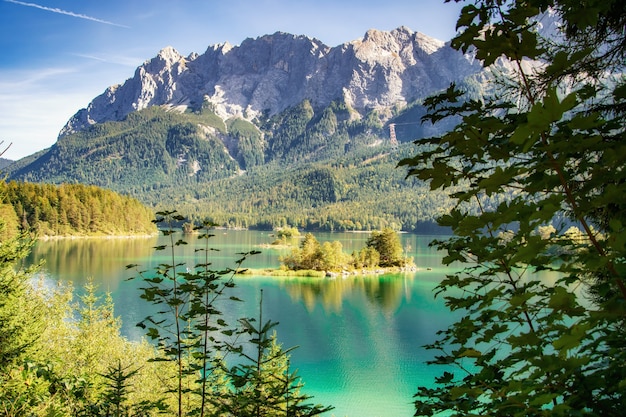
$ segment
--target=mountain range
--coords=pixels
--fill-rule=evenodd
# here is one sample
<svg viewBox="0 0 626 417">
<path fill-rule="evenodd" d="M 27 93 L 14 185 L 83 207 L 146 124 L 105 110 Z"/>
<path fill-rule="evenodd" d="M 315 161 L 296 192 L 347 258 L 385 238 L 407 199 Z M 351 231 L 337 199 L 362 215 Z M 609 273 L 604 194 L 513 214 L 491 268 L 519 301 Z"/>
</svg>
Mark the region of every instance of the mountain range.
<svg viewBox="0 0 626 417">
<path fill-rule="evenodd" d="M 222 44 L 209 46 L 203 54 L 181 55 L 169 46 L 137 68 L 132 78 L 108 88 L 78 112 L 63 126 L 55 145 L 8 166 L 9 179 L 38 182 L 77 182 L 102 186 L 131 195 L 156 208 L 169 205 L 184 207 L 185 214 L 200 217 L 209 215 L 225 223 L 241 226 L 270 226 L 300 222 L 304 227 L 336 228 L 345 223 L 345 228 L 375 227 L 384 223 L 412 229 L 419 223 L 432 221 L 435 214 L 413 211 L 408 220 L 391 208 L 378 213 L 362 208 L 364 218 L 354 218 L 359 204 L 368 204 L 368 198 L 398 198 L 385 192 L 405 192 L 416 185 L 403 182 L 403 173 L 391 170 L 403 155 L 415 154 L 414 140 L 449 129 L 451 125 L 432 126 L 421 123 L 423 99 L 455 82 L 477 96 L 485 90 L 485 71 L 470 54 L 462 54 L 445 43 L 404 27 L 390 31 L 368 30 L 363 37 L 332 48 L 313 38 L 279 32 L 244 41 L 239 45 Z M 332 220 L 311 222 L 322 211 L 328 211 Z M 365 171 L 382 175 L 365 180 Z M 397 184 L 387 190 L 381 181 Z M 351 215 L 335 218 L 342 210 Z M 367 222 L 373 216 L 380 220 Z"/>
<path fill-rule="evenodd" d="M 342 102 L 362 115 L 372 110 L 386 110 L 413 102 L 481 70 L 478 63 L 452 49 L 443 42 L 403 27 L 389 32 L 369 30 L 363 38 L 334 47 L 328 47 L 316 39 L 284 33 L 277 33 L 243 41 L 238 47 L 227 43 L 211 46 L 201 55 L 194 54 L 184 57 L 171 47 L 163 48 L 157 56 L 136 69 L 134 76 L 121 85 L 112 86 L 73 116 L 60 133 L 60 137 L 82 130 L 96 123 L 121 120 L 129 113 L 157 105 L 196 110 L 206 102 L 211 104 L 214 112 L 221 118 L 240 117 L 251 120 L 264 113 L 274 115 L 307 99 L 315 109 L 326 107 L 335 100 Z"/>
</svg>

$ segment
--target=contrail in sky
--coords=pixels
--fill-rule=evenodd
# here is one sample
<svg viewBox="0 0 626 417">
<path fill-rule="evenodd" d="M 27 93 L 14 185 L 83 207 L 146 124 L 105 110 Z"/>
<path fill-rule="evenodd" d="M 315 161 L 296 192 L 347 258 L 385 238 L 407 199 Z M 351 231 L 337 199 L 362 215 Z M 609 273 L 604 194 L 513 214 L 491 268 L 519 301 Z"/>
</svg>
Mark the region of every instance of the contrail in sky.
<svg viewBox="0 0 626 417">
<path fill-rule="evenodd" d="M 79 18 L 105 24 L 121 27 L 128 28 L 128 26 L 126 26 L 112 22 L 81 14 L 63 10 L 58 8 L 52 8 L 33 3 L 22 2 L 15 0 L 3 0 L 6 2 L 12 3 L 24 6 L 37 8 L 43 10 Z"/>
</svg>

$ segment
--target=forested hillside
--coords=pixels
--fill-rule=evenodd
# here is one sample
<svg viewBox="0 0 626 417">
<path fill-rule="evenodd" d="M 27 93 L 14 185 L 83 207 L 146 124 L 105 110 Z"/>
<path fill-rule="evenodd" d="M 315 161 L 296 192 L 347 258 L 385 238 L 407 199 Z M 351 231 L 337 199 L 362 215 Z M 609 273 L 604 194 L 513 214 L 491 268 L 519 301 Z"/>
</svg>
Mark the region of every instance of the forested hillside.
<svg viewBox="0 0 626 417">
<path fill-rule="evenodd" d="M 39 236 L 88 235 L 127 235 L 155 233 L 157 229 L 152 222 L 154 215 L 152 211 L 135 199 L 99 187 L 76 184 L 63 184 L 59 185 L 24 183 L 12 181 L 8 183 L 0 182 L 0 195 L 5 198 L 0 208 L 5 224 L 4 236 L 15 236 L 19 230 L 36 232 Z"/>
<path fill-rule="evenodd" d="M 452 201 L 442 193 L 431 192 L 422 182 L 412 179 L 406 180 L 404 171 L 396 168 L 396 161 L 412 148 L 407 146 L 396 149 L 380 146 L 345 159 L 323 163 L 301 163 L 281 169 L 280 164 L 274 164 L 246 175 L 211 182 L 201 189 L 168 189 L 161 192 L 167 198 L 154 202 L 158 207 L 175 206 L 193 218 L 200 219 L 208 213 L 214 222 L 232 227 L 258 227 L 270 229 L 275 227 L 292 226 L 310 230 L 377 230 L 387 227 L 406 230 L 424 230 L 434 227 L 436 217 L 451 208 Z"/>
<path fill-rule="evenodd" d="M 351 109 L 345 103 L 335 102 L 325 109 L 314 109 L 307 100 L 283 113 L 250 122 L 237 117 L 223 121 L 213 113 L 209 103 L 199 112 L 181 112 L 154 107 L 130 114 L 125 120 L 94 125 L 90 129 L 60 138 L 54 146 L 39 155 L 22 160 L 8 168 L 11 179 L 30 182 L 91 184 L 131 195 L 155 210 L 169 210 L 173 208 L 195 219 L 209 218 L 219 224 L 230 227 L 263 228 L 292 225 L 308 229 L 337 230 L 372 230 L 386 227 L 408 230 L 421 230 L 434 227 L 434 219 L 450 207 L 450 200 L 442 193 L 433 193 L 418 180 L 405 180 L 406 172 L 396 168 L 397 162 L 415 149 L 411 139 L 432 133 L 432 126 L 421 124 L 422 108 L 418 103 L 397 114 L 397 143 L 391 143 L 388 124 L 384 126 L 381 116 L 374 111 L 363 119 L 351 119 Z"/>
</svg>

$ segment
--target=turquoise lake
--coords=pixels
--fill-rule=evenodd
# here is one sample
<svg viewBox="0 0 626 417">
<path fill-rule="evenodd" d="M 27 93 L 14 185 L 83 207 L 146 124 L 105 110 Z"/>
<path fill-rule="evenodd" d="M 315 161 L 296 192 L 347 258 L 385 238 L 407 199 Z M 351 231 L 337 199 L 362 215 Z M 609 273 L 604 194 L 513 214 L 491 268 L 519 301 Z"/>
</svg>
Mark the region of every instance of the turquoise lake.
<svg viewBox="0 0 626 417">
<path fill-rule="evenodd" d="M 263 289 L 263 317 L 280 323 L 277 328 L 278 338 L 285 348 L 299 346 L 291 354 L 291 364 L 305 383 L 304 392 L 313 396 L 312 402 L 336 407 L 325 416 L 350 417 L 392 417 L 413 415 L 412 397 L 420 385 L 431 385 L 434 377 L 442 371 L 424 363 L 435 353 L 424 350 L 422 346 L 435 340 L 435 332 L 444 328 L 452 321 L 452 317 L 440 298 L 434 299 L 433 289 L 446 273 L 452 272 L 441 265 L 441 254 L 427 244 L 436 237 L 402 233 L 401 240 L 407 254 L 414 258 L 418 271 L 410 273 L 326 278 L 280 278 L 256 276 L 244 276 L 235 278 L 237 295 L 246 302 L 228 305 L 226 313 L 231 319 L 257 316 L 259 297 Z M 72 281 L 78 289 L 91 278 L 102 291 L 112 293 L 117 315 L 122 319 L 124 336 L 137 340 L 144 334 L 135 324 L 149 314 L 152 307 L 139 298 L 141 281 L 126 281 L 135 274 L 124 266 L 133 263 L 149 269 L 161 262 L 169 262 L 167 252 L 157 252 L 152 248 L 165 242 L 163 237 L 150 238 L 80 239 L 63 239 L 37 242 L 28 262 L 46 261 L 41 273 L 46 279 Z M 268 232 L 217 230 L 209 245 L 220 252 L 210 252 L 214 268 L 233 267 L 239 253 L 257 249 L 263 252 L 247 259 L 243 266 L 250 268 L 279 267 L 278 257 L 288 251 L 260 247 L 274 240 Z M 314 233 L 319 242 L 339 240 L 347 254 L 364 246 L 369 235 L 364 233 Z M 177 247 L 176 261 L 194 267 L 200 255 L 194 250 L 204 244 L 193 237 L 188 237 L 189 244 Z"/>
</svg>

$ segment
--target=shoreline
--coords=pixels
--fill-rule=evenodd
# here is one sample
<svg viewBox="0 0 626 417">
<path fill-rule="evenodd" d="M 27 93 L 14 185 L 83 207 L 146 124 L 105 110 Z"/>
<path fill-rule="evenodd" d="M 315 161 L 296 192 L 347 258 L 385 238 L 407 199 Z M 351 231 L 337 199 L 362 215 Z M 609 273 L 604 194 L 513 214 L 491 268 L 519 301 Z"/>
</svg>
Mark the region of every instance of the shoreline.
<svg viewBox="0 0 626 417">
<path fill-rule="evenodd" d="M 245 268 L 241 271 L 236 272 L 236 276 L 258 276 L 308 278 L 323 278 L 334 279 L 338 277 L 363 276 L 381 275 L 389 273 L 414 273 L 421 270 L 414 265 L 410 265 L 402 267 L 374 268 L 375 269 L 361 269 L 337 271 L 298 270 L 285 270 L 278 268 L 263 268 L 259 269 L 249 268 Z"/>
<path fill-rule="evenodd" d="M 118 235 L 114 234 L 92 235 L 45 235 L 36 237 L 35 240 L 40 240 L 44 241 L 57 240 L 68 239 L 72 240 L 77 239 L 131 239 L 140 238 L 145 239 L 154 237 L 158 236 L 158 232 L 151 234 L 134 234 L 136 235 L 122 234 Z"/>
</svg>

